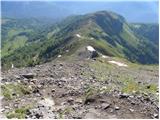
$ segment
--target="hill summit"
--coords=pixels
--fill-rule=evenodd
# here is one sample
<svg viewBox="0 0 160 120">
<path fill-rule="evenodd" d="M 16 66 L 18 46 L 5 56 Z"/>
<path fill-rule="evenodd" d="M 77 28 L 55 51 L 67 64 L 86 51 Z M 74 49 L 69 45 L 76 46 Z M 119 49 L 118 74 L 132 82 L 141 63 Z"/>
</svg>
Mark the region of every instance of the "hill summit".
<svg viewBox="0 0 160 120">
<path fill-rule="evenodd" d="M 26 42 L 27 44 L 22 47 L 17 49 L 11 54 L 2 58 L 2 65 L 5 66 L 11 64 L 11 60 L 16 66 L 25 66 L 37 64 L 49 61 L 55 59 L 59 54 L 63 56 L 71 56 L 77 55 L 78 51 L 87 46 L 92 46 L 100 53 L 108 56 L 112 56 L 125 58 L 133 62 L 137 62 L 143 64 L 153 64 L 158 63 L 158 45 L 154 42 L 158 40 L 152 40 L 151 37 L 146 36 L 145 32 L 151 33 L 152 35 L 153 31 L 143 31 L 143 33 L 138 32 L 137 33 L 138 29 L 143 29 L 142 25 L 138 23 L 139 27 L 135 27 L 138 25 L 132 24 L 127 22 L 124 17 L 113 12 L 105 11 L 100 11 L 84 15 L 72 16 L 67 18 L 51 27 L 47 28 L 42 32 L 44 37 L 38 39 L 34 38 L 34 40 L 29 40 L 33 42 Z M 152 27 L 158 27 L 158 25 Z M 152 38 L 157 39 L 156 37 Z M 147 29 L 147 27 L 144 28 Z"/>
</svg>

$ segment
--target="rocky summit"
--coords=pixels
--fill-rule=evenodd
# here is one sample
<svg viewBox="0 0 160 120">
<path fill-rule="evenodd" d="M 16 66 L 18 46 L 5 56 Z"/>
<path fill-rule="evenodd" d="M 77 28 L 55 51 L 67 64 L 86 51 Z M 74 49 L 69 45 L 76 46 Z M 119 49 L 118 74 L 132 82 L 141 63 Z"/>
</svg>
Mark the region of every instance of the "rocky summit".
<svg viewBox="0 0 160 120">
<path fill-rule="evenodd" d="M 2 106 L 1 113 L 3 118 L 18 118 L 37 119 L 50 118 L 58 119 L 62 118 L 69 119 L 86 119 L 90 118 L 97 119 L 114 119 L 119 118 L 123 119 L 136 118 L 134 119 L 141 118 L 150 119 L 159 117 L 158 113 L 159 109 L 158 102 L 158 67 L 152 66 L 137 65 L 123 60 L 128 66 L 119 66 L 108 61 L 112 60 L 121 62 L 122 60 L 111 57 L 104 57 L 100 54 L 99 57 L 86 59 L 80 61 L 78 60 L 68 60 L 64 61 L 63 58 L 57 60 L 33 67 L 28 67 L 19 69 L 17 68 L 13 68 L 7 71 L 2 72 L 2 86 L 1 84 L 3 94 L 1 99 L 2 101 Z"/>
</svg>

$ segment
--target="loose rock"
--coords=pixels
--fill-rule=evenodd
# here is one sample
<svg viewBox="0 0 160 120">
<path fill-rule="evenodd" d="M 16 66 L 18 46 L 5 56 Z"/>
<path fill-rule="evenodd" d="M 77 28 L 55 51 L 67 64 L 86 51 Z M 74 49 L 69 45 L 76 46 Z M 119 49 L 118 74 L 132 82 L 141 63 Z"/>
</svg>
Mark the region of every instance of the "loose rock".
<svg viewBox="0 0 160 120">
<path fill-rule="evenodd" d="M 27 74 L 22 74 L 21 76 L 28 79 L 33 79 L 35 75 L 33 73 L 29 73 Z"/>
<path fill-rule="evenodd" d="M 106 103 L 102 103 L 101 107 L 103 108 L 101 109 L 105 109 L 104 110 L 110 107 L 110 104 Z"/>
</svg>

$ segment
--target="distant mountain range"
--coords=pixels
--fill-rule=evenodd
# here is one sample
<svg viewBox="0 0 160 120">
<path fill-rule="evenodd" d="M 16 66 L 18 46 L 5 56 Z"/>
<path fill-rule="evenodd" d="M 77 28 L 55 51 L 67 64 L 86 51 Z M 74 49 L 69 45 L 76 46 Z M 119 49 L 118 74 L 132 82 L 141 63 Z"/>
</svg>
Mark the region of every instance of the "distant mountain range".
<svg viewBox="0 0 160 120">
<path fill-rule="evenodd" d="M 2 17 L 17 18 L 48 18 L 52 19 L 56 21 L 60 20 L 68 16 L 74 15 L 85 14 L 98 11 L 106 10 L 115 12 L 122 15 L 126 18 L 128 22 L 133 23 L 133 22 L 144 23 L 158 23 L 158 2 L 152 1 L 154 2 L 141 2 L 143 1 L 137 2 L 128 2 L 124 1 L 116 2 L 79 2 L 81 1 L 73 2 L 67 2 L 63 1 L 59 2 L 53 1 L 55 2 L 47 1 L 43 2 L 25 1 L 21 2 L 15 1 L 2 1 L 1 3 L 2 13 Z"/>
<path fill-rule="evenodd" d="M 89 45 L 94 47 L 97 51 L 105 55 L 125 58 L 133 62 L 137 62 L 143 64 L 158 64 L 158 53 L 159 49 L 158 44 L 158 33 L 159 24 L 135 24 L 127 23 L 124 17 L 120 15 L 113 12 L 103 11 L 98 11 L 98 12 L 81 15 L 73 16 L 69 17 L 58 23 L 53 25 L 47 25 L 47 23 L 34 20 L 30 19 L 29 25 L 24 19 L 23 24 L 19 24 L 22 19 L 15 19 L 16 25 L 13 21 L 13 19 L 4 19 L 2 23 L 2 30 L 5 30 L 2 35 L 3 40 L 2 41 L 2 67 L 6 68 L 10 67 L 12 63 L 17 67 L 26 66 L 31 66 L 49 61 L 55 59 L 58 55 L 62 55 L 63 57 L 72 55 L 76 57 L 79 51 L 84 47 Z M 12 45 L 9 44 L 12 43 Z"/>
</svg>

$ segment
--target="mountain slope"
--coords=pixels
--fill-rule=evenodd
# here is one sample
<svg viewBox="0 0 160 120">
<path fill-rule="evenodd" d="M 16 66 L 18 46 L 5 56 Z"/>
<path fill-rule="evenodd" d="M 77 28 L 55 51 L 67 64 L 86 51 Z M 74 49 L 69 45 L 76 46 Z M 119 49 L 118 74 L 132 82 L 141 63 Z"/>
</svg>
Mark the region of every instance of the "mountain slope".
<svg viewBox="0 0 160 120">
<path fill-rule="evenodd" d="M 49 61 L 57 57 L 57 55 L 62 54 L 62 56 L 72 55 L 76 55 L 76 51 L 80 50 L 83 47 L 90 45 L 92 46 L 99 52 L 106 55 L 111 56 L 123 57 L 133 62 L 138 62 L 144 64 L 151 64 L 158 63 L 158 47 L 149 39 L 153 38 L 144 37 L 136 32 L 126 21 L 123 17 L 115 13 L 111 12 L 103 11 L 98 12 L 79 16 L 74 16 L 66 18 L 65 20 L 61 22 L 51 29 L 47 30 L 46 28 L 45 36 L 49 36 L 45 40 L 30 44 L 19 49 L 15 50 L 15 52 L 9 55 L 2 58 L 2 63 L 3 67 L 9 67 L 12 63 L 18 67 L 32 65 Z M 66 53 L 66 50 L 70 51 Z"/>
<path fill-rule="evenodd" d="M 135 23 L 136 24 L 131 24 L 132 30 L 137 34 L 146 38 L 150 40 L 148 41 L 150 41 L 158 45 L 159 41 L 159 25 L 157 24 L 141 24 L 143 23 L 139 24 Z"/>
<path fill-rule="evenodd" d="M 40 19 L 36 19 L 32 18 L 28 19 L 20 19 L 6 18 L 2 18 L 2 47 L 1 52 L 2 57 L 4 57 L 11 54 L 12 53 L 17 49 L 26 45 L 27 44 L 40 40 L 45 39 L 47 38 L 43 35 L 45 34 L 43 30 L 46 29 L 48 29 L 48 24 L 53 24 L 53 22 L 50 22 L 50 20 L 45 21 Z"/>
</svg>

